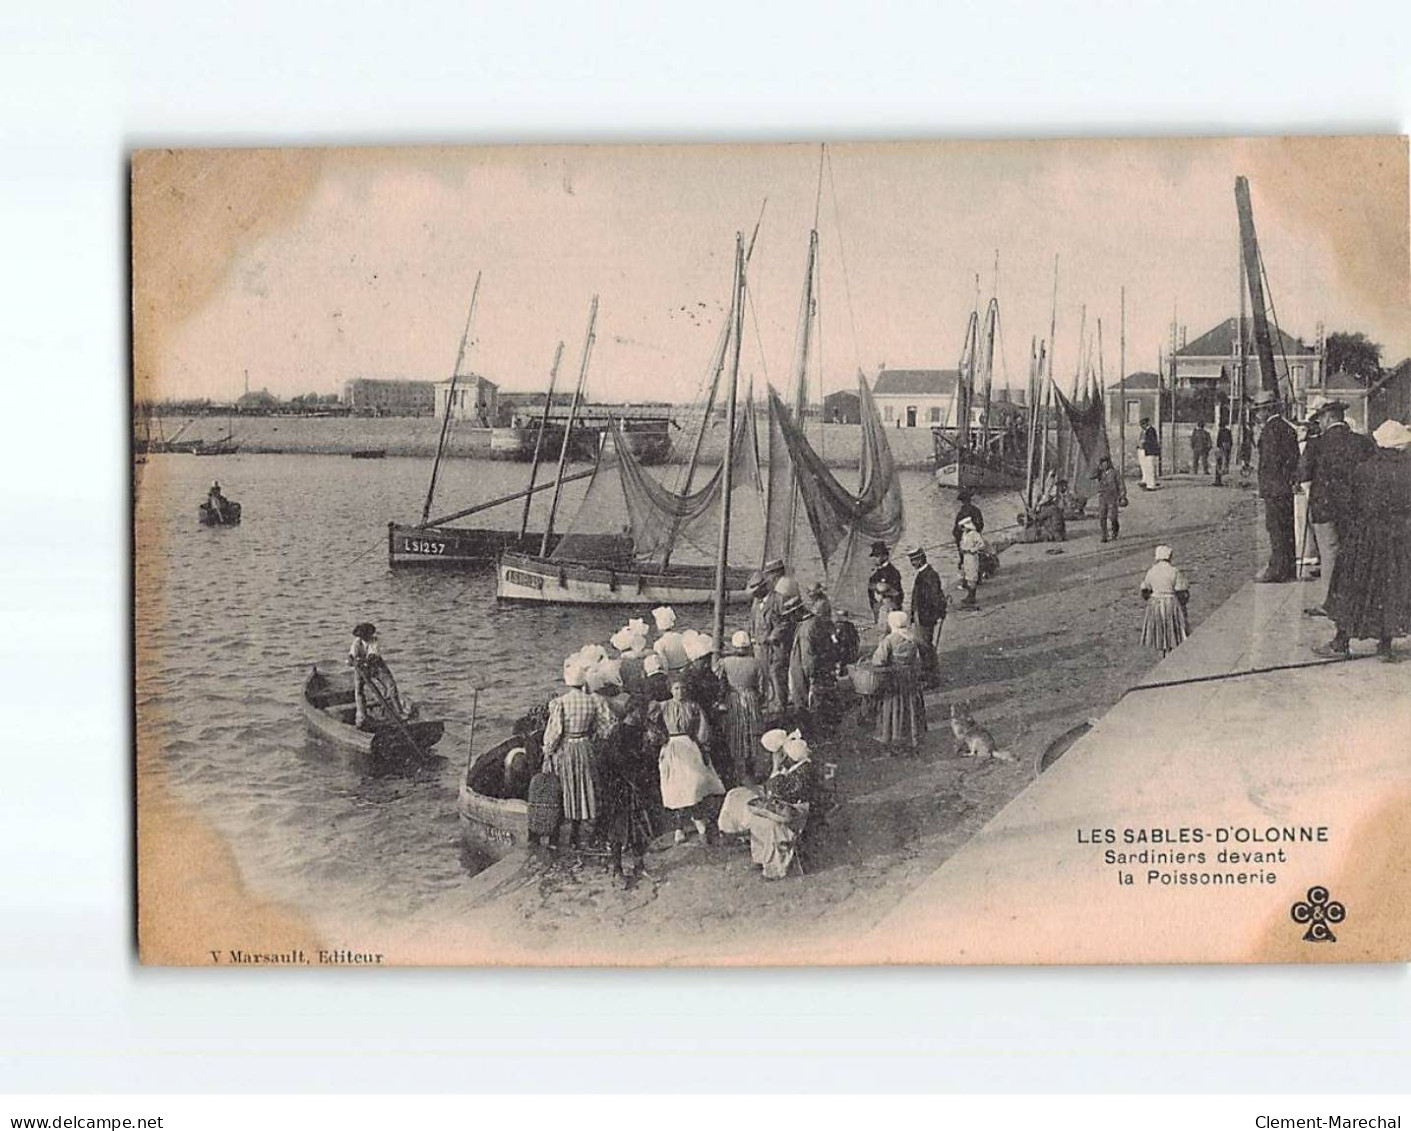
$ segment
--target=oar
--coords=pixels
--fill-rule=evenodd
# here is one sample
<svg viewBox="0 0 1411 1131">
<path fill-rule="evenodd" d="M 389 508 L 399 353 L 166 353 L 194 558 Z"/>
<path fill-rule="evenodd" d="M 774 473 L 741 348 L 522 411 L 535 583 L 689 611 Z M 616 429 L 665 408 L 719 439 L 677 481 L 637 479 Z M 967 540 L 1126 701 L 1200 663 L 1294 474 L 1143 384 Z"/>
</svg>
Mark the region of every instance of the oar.
<svg viewBox="0 0 1411 1131">
<path fill-rule="evenodd" d="M 424 760 L 428 760 L 429 756 L 416 741 L 412 733 L 393 706 L 375 683 L 364 673 L 364 661 L 358 661 L 356 665 L 358 672 L 364 674 L 364 687 L 371 689 L 416 754 Z"/>
</svg>

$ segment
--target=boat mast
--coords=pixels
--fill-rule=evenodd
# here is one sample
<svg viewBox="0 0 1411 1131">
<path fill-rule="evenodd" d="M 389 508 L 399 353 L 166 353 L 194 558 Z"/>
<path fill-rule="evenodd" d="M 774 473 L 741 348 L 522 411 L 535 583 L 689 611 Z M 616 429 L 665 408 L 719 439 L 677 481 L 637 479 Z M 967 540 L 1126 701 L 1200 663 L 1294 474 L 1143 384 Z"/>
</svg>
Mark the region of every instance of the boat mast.
<svg viewBox="0 0 1411 1131">
<path fill-rule="evenodd" d="M 810 235 L 800 314 L 800 339 L 795 368 L 794 417 L 799 429 L 803 430 L 807 396 L 808 366 L 811 349 L 812 326 L 816 313 L 815 289 L 818 243 L 817 214 Z M 799 488 L 795 478 L 790 491 L 789 516 L 784 554 L 785 562 L 792 562 L 799 500 Z M 821 201 L 822 165 L 821 160 L 819 190 Z"/>
<path fill-rule="evenodd" d="M 1031 336 L 1031 352 L 1026 389 L 1026 400 L 1028 408 L 1027 450 L 1025 481 L 1025 498 L 1026 510 L 1032 506 L 1032 495 L 1034 468 L 1033 456 L 1038 414 L 1037 404 L 1038 398 L 1038 382 L 1041 371 L 1041 363 L 1037 339 Z"/>
<path fill-rule="evenodd" d="M 723 470 L 721 522 L 716 568 L 713 628 L 714 651 L 717 656 L 721 654 L 724 635 L 729 541 L 733 484 L 734 445 L 736 421 L 738 382 L 745 294 L 743 235 L 737 232 L 734 293 L 732 301 L 734 329 L 727 411 L 727 436 Z"/>
<path fill-rule="evenodd" d="M 1119 380 L 1119 474 L 1123 483 L 1125 483 L 1125 423 L 1126 409 L 1125 386 L 1125 285 L 1120 291 Z"/>
<path fill-rule="evenodd" d="M 594 329 L 598 306 L 598 296 L 594 295 L 591 300 L 589 318 L 583 348 L 578 379 L 560 450 L 555 488 L 548 518 L 539 553 L 540 558 L 547 556 L 558 506 L 560 501 L 572 430 L 580 403 L 588 369 L 589 360 L 594 340 Z"/>
<path fill-rule="evenodd" d="M 553 360 L 544 410 L 540 420 L 538 433 L 536 437 L 530 476 L 526 492 L 519 536 L 521 540 L 526 536 L 528 522 L 545 432 L 548 425 L 556 384 L 556 380 L 565 344 L 560 340 L 557 345 Z"/>
<path fill-rule="evenodd" d="M 442 458 L 452 416 L 452 407 L 458 378 L 465 354 L 469 335 L 477 302 L 481 276 L 478 271 L 473 289 L 466 321 L 452 373 L 451 384 L 447 399 L 446 408 L 421 519 L 421 526 L 426 527 L 434 498 L 440 463 Z"/>
<path fill-rule="evenodd" d="M 981 453 L 987 457 L 989 451 L 993 365 L 996 335 L 998 331 L 998 307 L 997 298 L 992 297 L 986 316 L 984 380 L 983 405 L 981 427 Z"/>
<path fill-rule="evenodd" d="M 1238 176 L 1235 183 L 1235 194 L 1241 234 L 1245 278 L 1249 293 L 1255 341 L 1260 369 L 1261 390 L 1271 392 L 1278 396 L 1279 382 L 1275 367 L 1260 265 L 1260 257 L 1253 217 L 1247 178 Z"/>
</svg>

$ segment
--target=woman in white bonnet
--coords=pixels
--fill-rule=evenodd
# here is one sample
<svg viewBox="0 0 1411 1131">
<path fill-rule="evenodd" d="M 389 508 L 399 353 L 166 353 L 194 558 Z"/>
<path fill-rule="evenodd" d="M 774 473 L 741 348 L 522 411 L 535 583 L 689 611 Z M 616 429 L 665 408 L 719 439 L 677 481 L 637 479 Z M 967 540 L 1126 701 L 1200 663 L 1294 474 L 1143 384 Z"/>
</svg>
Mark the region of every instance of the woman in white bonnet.
<svg viewBox="0 0 1411 1131">
<path fill-rule="evenodd" d="M 754 764 L 754 753 L 764 731 L 762 704 L 763 673 L 754 653 L 752 639 L 746 631 L 737 631 L 731 638 L 728 650 L 716 662 L 717 673 L 724 686 L 726 744 L 737 785 L 754 783 L 759 775 Z"/>
<path fill-rule="evenodd" d="M 892 611 L 887 618 L 888 632 L 876 649 L 872 658 L 873 666 L 887 672 L 887 689 L 880 696 L 875 733 L 876 740 L 889 746 L 901 746 L 914 751 L 927 727 L 924 700 L 920 684 L 920 648 L 909 629 L 909 617 L 904 611 Z"/>
<path fill-rule="evenodd" d="M 761 866 L 765 879 L 780 879 L 786 876 L 798 850 L 798 841 L 818 801 L 820 776 L 807 742 L 796 731 L 786 737 L 779 751 L 774 754 L 775 768 L 764 788 L 763 797 L 748 805 L 748 822 L 753 863 Z"/>
<path fill-rule="evenodd" d="M 1180 644 L 1189 634 L 1186 607 L 1189 595 L 1188 584 L 1183 573 L 1172 564 L 1173 551 L 1170 546 L 1160 545 L 1154 551 L 1155 562 L 1147 572 L 1141 584 L 1141 592 L 1146 604 L 1140 643 L 1159 652 L 1163 657 Z"/>
</svg>

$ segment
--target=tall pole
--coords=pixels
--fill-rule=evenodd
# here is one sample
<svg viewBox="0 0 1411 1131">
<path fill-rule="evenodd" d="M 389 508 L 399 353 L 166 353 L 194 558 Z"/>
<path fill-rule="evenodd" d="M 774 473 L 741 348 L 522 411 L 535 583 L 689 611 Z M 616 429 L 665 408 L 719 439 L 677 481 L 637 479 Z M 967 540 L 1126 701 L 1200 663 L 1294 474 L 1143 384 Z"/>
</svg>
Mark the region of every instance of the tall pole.
<svg viewBox="0 0 1411 1131">
<path fill-rule="evenodd" d="M 723 469 L 721 522 L 716 567 L 713 628 L 714 651 L 717 656 L 721 653 L 724 635 L 733 474 L 738 382 L 745 296 L 743 236 L 738 232 L 735 262 L 734 329 L 727 411 L 727 437 Z"/>
<path fill-rule="evenodd" d="M 1037 340 L 1031 337 L 1031 354 L 1026 395 L 1029 409 L 1028 424 L 1025 493 L 1026 510 L 1032 506 L 1032 497 L 1034 464 L 1033 459 L 1038 410 L 1037 402 L 1039 363 Z"/>
<path fill-rule="evenodd" d="M 1121 479 L 1125 483 L 1125 421 L 1126 411 L 1125 388 L 1125 285 L 1120 292 L 1119 398 L 1119 472 Z"/>
<path fill-rule="evenodd" d="M 557 509 L 560 501 L 572 430 L 580 403 L 588 369 L 589 360 L 594 340 L 594 329 L 598 306 L 598 296 L 594 295 L 591 302 L 587 330 L 585 335 L 578 379 L 560 450 L 555 488 L 550 510 L 541 544 L 539 557 L 546 557 L 551 540 Z"/>
<path fill-rule="evenodd" d="M 520 539 L 525 538 L 545 433 L 548 425 L 560 362 L 563 354 L 564 342 L 558 341 L 551 368 L 550 380 L 543 413 L 540 420 L 538 433 L 536 437 L 530 476 L 523 509 L 520 532 Z"/>
<path fill-rule="evenodd" d="M 421 518 L 423 528 L 427 524 L 435 493 L 440 464 L 448 434 L 452 413 L 452 404 L 461 367 L 463 363 L 477 302 L 481 276 L 478 271 L 474 285 L 465 325 L 458 349 L 456 361 L 452 371 L 451 382 L 436 454 Z"/>
</svg>

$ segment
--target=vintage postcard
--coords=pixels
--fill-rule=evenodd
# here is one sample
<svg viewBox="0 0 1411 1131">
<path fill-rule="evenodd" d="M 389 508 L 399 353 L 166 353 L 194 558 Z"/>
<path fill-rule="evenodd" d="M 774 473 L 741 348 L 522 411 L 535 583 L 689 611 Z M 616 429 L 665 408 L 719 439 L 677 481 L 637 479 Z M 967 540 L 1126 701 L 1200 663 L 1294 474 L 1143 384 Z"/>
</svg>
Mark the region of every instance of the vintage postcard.
<svg viewBox="0 0 1411 1131">
<path fill-rule="evenodd" d="M 1407 140 L 1398 136 L 958 143 L 138 151 L 131 156 L 134 654 L 138 938 L 143 963 L 214 966 L 943 964 L 1406 961 L 1411 950 L 1411 304 Z"/>
</svg>

